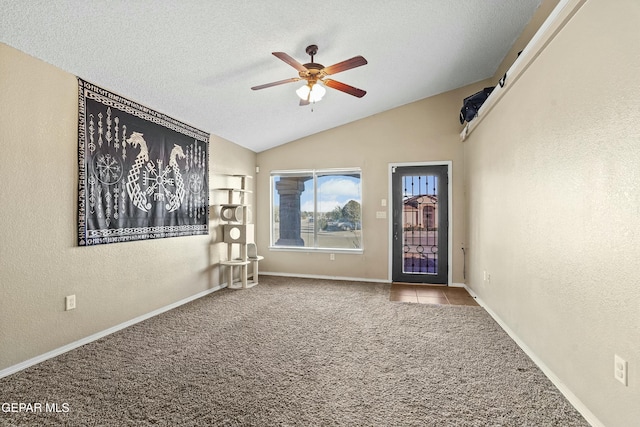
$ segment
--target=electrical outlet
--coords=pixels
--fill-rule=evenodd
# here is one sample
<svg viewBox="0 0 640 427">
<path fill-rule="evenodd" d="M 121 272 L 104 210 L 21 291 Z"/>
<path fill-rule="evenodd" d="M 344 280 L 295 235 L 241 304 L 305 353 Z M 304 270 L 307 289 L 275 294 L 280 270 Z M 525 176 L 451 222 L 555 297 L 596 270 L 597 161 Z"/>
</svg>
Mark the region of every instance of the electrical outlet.
<svg viewBox="0 0 640 427">
<path fill-rule="evenodd" d="M 72 310 L 76 308 L 76 298 L 75 293 L 74 295 L 70 295 L 65 297 L 65 311 L 67 311 Z"/>
<path fill-rule="evenodd" d="M 491 275 L 485 269 L 483 272 L 483 281 L 485 284 L 489 284 L 491 280 Z"/>
<path fill-rule="evenodd" d="M 627 361 L 623 359 L 618 355 L 614 355 L 614 377 L 624 385 L 626 386 L 628 385 L 627 376 Z"/>
<path fill-rule="evenodd" d="M 335 260 L 335 254 L 331 253 L 330 256 L 330 260 L 333 261 Z"/>
</svg>

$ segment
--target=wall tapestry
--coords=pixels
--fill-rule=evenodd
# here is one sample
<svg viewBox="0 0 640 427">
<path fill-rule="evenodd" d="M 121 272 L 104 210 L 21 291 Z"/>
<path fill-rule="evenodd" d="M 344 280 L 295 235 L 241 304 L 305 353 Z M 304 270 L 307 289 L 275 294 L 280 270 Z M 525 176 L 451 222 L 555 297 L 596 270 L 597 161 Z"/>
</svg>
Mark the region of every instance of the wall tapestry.
<svg viewBox="0 0 640 427">
<path fill-rule="evenodd" d="M 117 95 L 78 78 L 79 88 L 79 214 L 78 245 L 83 246 L 148 239 L 208 234 L 208 148 L 209 134 Z"/>
</svg>

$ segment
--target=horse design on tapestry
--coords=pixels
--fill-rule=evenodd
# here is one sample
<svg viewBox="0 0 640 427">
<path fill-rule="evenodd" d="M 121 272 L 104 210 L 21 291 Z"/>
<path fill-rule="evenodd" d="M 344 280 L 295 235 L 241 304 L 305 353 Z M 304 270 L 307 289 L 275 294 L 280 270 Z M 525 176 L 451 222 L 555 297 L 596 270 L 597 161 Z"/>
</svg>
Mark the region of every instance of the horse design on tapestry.
<svg viewBox="0 0 640 427">
<path fill-rule="evenodd" d="M 143 211 L 148 212 L 152 206 L 147 200 L 146 196 L 142 191 L 139 183 L 140 171 L 145 164 L 145 163 L 149 161 L 149 156 L 147 144 L 143 137 L 143 134 L 137 132 L 133 132 L 126 142 L 133 147 L 140 147 L 140 152 L 137 156 L 134 163 L 127 176 L 126 189 L 134 205 Z"/>
<path fill-rule="evenodd" d="M 180 206 L 184 197 L 185 189 L 183 180 L 176 158 L 184 159 L 185 155 L 181 146 L 175 144 L 170 154 L 170 159 L 169 164 L 172 169 L 173 170 L 176 182 L 176 190 L 174 194 L 168 193 L 169 203 L 165 207 L 170 212 L 177 210 Z"/>
</svg>

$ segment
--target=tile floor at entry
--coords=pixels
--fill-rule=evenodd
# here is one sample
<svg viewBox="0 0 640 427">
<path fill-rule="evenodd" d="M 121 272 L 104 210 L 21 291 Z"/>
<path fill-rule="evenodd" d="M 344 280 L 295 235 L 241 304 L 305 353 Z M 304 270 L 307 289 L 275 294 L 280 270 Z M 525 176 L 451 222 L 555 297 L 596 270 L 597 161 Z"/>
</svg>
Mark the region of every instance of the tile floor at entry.
<svg viewBox="0 0 640 427">
<path fill-rule="evenodd" d="M 477 306 L 479 305 L 466 289 L 461 287 L 436 286 L 426 285 L 418 285 L 402 283 L 393 283 L 391 287 L 389 301 L 398 302 L 404 302 L 428 304 L 459 305 Z"/>
</svg>

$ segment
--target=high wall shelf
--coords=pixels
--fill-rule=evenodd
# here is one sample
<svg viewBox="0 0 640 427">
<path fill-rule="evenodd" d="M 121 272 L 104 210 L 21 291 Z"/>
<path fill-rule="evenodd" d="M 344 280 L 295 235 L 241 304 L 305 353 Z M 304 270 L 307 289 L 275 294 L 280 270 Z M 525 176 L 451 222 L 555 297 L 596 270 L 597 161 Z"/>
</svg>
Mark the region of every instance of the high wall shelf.
<svg viewBox="0 0 640 427">
<path fill-rule="evenodd" d="M 227 244 L 227 259 L 219 263 L 227 268 L 227 287 L 231 289 L 248 289 L 258 284 L 258 264 L 264 257 L 257 255 L 254 233 L 254 225 L 249 223 L 248 212 L 248 205 L 245 197 L 253 191 L 247 189 L 247 181 L 253 177 L 246 175 L 223 175 L 233 181 L 239 181 L 239 186 L 233 187 L 214 188 L 214 190 L 227 193 L 226 203 L 220 203 L 220 218 L 224 222 L 221 226 L 223 233 L 223 242 Z M 234 259 L 233 254 L 234 244 L 239 246 L 239 257 Z M 239 280 L 234 282 L 234 270 L 238 271 Z M 249 272 L 249 266 L 253 267 L 250 276 Z"/>
</svg>

